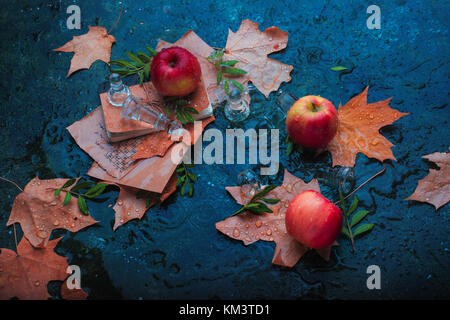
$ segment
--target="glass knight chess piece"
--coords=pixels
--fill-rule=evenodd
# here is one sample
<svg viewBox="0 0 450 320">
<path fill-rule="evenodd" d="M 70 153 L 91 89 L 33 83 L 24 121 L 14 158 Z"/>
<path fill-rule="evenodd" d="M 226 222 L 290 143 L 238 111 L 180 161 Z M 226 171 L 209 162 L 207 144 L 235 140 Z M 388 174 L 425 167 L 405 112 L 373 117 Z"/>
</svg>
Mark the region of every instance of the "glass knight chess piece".
<svg viewBox="0 0 450 320">
<path fill-rule="evenodd" d="M 261 180 L 258 174 L 252 170 L 248 169 L 238 174 L 237 183 L 238 181 L 238 186 L 240 186 L 241 193 L 247 197 L 252 198 L 256 193 L 260 191 L 261 187 Z"/>
<path fill-rule="evenodd" d="M 245 120 L 249 116 L 250 112 L 250 108 L 248 104 L 242 99 L 241 92 L 237 88 L 233 88 L 230 93 L 231 94 L 227 97 L 227 101 L 224 110 L 226 118 L 232 122 L 239 122 Z"/>
<path fill-rule="evenodd" d="M 123 105 L 121 111 L 121 116 L 127 119 L 130 119 L 138 121 L 142 121 L 151 125 L 152 125 L 155 130 L 160 131 L 166 131 L 170 134 L 173 134 L 176 130 L 184 128 L 178 121 L 167 118 L 165 114 L 158 106 L 145 103 L 142 98 L 137 97 L 130 95 L 126 100 Z"/>
<path fill-rule="evenodd" d="M 125 101 L 131 94 L 129 89 L 122 81 L 117 73 L 112 73 L 109 78 L 110 88 L 107 94 L 108 100 L 111 105 L 118 107 L 122 107 Z"/>
</svg>

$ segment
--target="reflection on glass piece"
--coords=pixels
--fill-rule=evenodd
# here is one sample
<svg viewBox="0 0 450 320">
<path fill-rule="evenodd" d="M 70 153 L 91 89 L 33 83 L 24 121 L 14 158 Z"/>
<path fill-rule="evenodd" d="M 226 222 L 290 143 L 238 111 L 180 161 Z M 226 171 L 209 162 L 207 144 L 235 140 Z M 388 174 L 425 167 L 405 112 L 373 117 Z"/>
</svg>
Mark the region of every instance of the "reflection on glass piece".
<svg viewBox="0 0 450 320">
<path fill-rule="evenodd" d="M 250 108 L 248 104 L 242 99 L 241 92 L 237 88 L 233 88 L 227 98 L 227 102 L 225 106 L 225 117 L 232 122 L 239 122 L 245 120 L 249 116 L 250 112 Z"/>
<path fill-rule="evenodd" d="M 107 94 L 108 100 L 110 104 L 114 106 L 119 107 L 123 106 L 123 105 L 125 101 L 130 95 L 131 94 L 129 89 L 122 81 L 117 73 L 112 73 L 109 78 L 110 86 L 110 88 Z"/>
</svg>

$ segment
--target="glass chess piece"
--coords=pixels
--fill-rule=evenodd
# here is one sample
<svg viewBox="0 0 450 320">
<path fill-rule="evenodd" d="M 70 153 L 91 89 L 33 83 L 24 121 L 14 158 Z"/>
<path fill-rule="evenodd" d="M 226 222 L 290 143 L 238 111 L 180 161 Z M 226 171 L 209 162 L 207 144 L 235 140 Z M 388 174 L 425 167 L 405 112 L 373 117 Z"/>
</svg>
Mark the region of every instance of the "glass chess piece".
<svg viewBox="0 0 450 320">
<path fill-rule="evenodd" d="M 247 197 L 252 198 L 256 193 L 260 191 L 261 187 L 261 180 L 259 175 L 252 170 L 248 169 L 240 173 L 239 173 L 237 178 L 238 186 L 240 186 L 241 193 Z"/>
<path fill-rule="evenodd" d="M 270 114 L 265 114 L 263 117 L 268 124 L 271 129 L 280 129 L 285 127 L 285 122 L 287 113 L 291 107 L 295 102 L 297 100 L 296 97 L 289 93 L 283 92 L 276 99 L 275 103 L 276 107 L 271 110 Z"/>
<path fill-rule="evenodd" d="M 353 168 L 343 166 L 345 167 L 325 168 L 320 168 L 317 173 L 316 176 L 319 182 L 323 183 L 330 187 L 335 188 L 341 192 L 345 195 L 351 192 L 354 186 L 356 181 Z"/>
<path fill-rule="evenodd" d="M 176 130 L 183 128 L 180 122 L 167 118 L 165 114 L 158 106 L 154 105 L 150 105 L 144 102 L 142 98 L 137 97 L 130 95 L 125 101 L 122 107 L 121 112 L 121 116 L 127 119 L 130 119 L 138 121 L 142 121 L 151 125 L 152 125 L 155 130 L 160 131 L 166 131 L 170 134 L 174 134 Z"/>
<path fill-rule="evenodd" d="M 245 120 L 249 116 L 250 112 L 250 108 L 248 104 L 242 99 L 241 92 L 237 88 L 233 88 L 230 93 L 230 94 L 227 98 L 227 100 L 224 111 L 226 118 L 232 122 L 239 122 Z"/>
<path fill-rule="evenodd" d="M 108 91 L 107 95 L 109 103 L 114 106 L 118 107 L 122 107 L 125 101 L 131 94 L 130 90 L 129 89 L 122 81 L 117 73 L 112 73 L 109 78 L 110 88 Z"/>
</svg>

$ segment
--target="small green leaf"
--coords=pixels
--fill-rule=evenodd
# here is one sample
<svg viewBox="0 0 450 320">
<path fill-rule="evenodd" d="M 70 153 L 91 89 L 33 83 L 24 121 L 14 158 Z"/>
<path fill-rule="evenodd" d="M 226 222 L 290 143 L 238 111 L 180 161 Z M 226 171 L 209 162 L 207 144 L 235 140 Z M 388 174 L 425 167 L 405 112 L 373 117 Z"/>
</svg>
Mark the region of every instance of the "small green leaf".
<svg viewBox="0 0 450 320">
<path fill-rule="evenodd" d="M 222 71 L 225 73 L 229 74 L 238 75 L 246 74 L 248 73 L 244 70 L 236 68 L 231 68 L 231 67 L 229 68 L 224 68 Z"/>
<path fill-rule="evenodd" d="M 157 54 L 157 51 L 154 49 L 148 46 L 145 47 L 153 57 L 154 56 Z"/>
<path fill-rule="evenodd" d="M 137 52 L 137 56 L 144 64 L 148 64 L 151 60 L 151 57 L 147 55 L 147 54 L 140 51 Z"/>
<path fill-rule="evenodd" d="M 269 208 L 268 208 L 266 204 L 258 202 L 259 203 L 254 203 L 259 205 L 255 207 L 252 207 L 254 206 L 247 208 L 247 210 L 252 212 L 253 213 L 257 213 L 257 214 L 266 212 L 269 213 L 273 213 L 273 211 Z"/>
<path fill-rule="evenodd" d="M 229 89 L 229 85 L 228 80 L 224 80 L 224 89 L 227 95 L 228 95 L 230 94 Z"/>
<path fill-rule="evenodd" d="M 280 202 L 280 199 L 275 199 L 265 198 L 260 199 L 269 204 L 275 204 Z"/>
<path fill-rule="evenodd" d="M 345 201 L 343 193 L 339 190 L 340 203 L 341 203 L 342 210 L 345 216 L 346 215 L 347 217 L 346 210 Z"/>
<path fill-rule="evenodd" d="M 355 237 L 362 234 L 367 232 L 373 229 L 374 225 L 375 224 L 364 224 L 356 228 L 356 229 L 353 233 L 353 237 Z"/>
<path fill-rule="evenodd" d="M 348 68 L 341 66 L 338 66 L 330 68 L 330 70 L 335 71 L 340 71 L 347 70 Z"/>
<path fill-rule="evenodd" d="M 197 176 L 194 174 L 190 172 L 188 172 L 188 173 L 190 180 L 193 180 L 191 181 L 196 182 L 197 180 Z"/>
<path fill-rule="evenodd" d="M 222 61 L 220 65 L 222 67 L 231 67 L 238 63 L 238 60 L 228 60 L 226 61 Z"/>
<path fill-rule="evenodd" d="M 269 185 L 265 187 L 261 190 L 261 191 L 254 195 L 250 201 L 251 202 L 253 202 L 263 197 L 278 186 L 274 185 Z"/>
<path fill-rule="evenodd" d="M 135 66 L 128 61 L 124 60 L 112 60 L 111 62 L 110 60 L 110 65 L 114 65 L 116 66 L 128 68 L 133 69 L 135 69 Z"/>
<path fill-rule="evenodd" d="M 81 182 L 74 186 L 71 190 L 72 192 L 76 192 L 82 189 L 89 188 L 92 184 L 93 186 L 94 182 L 88 181 L 83 181 L 85 182 Z"/>
<path fill-rule="evenodd" d="M 354 212 L 358 205 L 358 199 L 356 195 L 355 195 L 353 199 L 353 201 L 349 208 L 347 212 L 347 216 L 348 216 Z"/>
<path fill-rule="evenodd" d="M 103 193 L 103 192 L 108 185 L 107 183 L 99 183 L 93 187 L 84 194 L 86 197 L 90 198 L 94 198 L 98 196 Z"/>
<path fill-rule="evenodd" d="M 150 63 L 148 63 L 144 65 L 144 74 L 146 79 L 149 79 L 150 75 Z"/>
<path fill-rule="evenodd" d="M 186 190 L 187 182 L 188 181 L 185 181 L 181 189 L 181 195 L 184 196 Z"/>
<path fill-rule="evenodd" d="M 183 124 L 186 124 L 186 120 L 183 114 L 183 113 L 180 112 L 180 110 L 176 110 L 176 113 L 175 111 L 178 120 Z"/>
<path fill-rule="evenodd" d="M 289 157 L 292 152 L 294 147 L 294 143 L 291 141 L 289 141 L 287 145 L 286 152 L 286 157 Z"/>
<path fill-rule="evenodd" d="M 176 170 L 177 173 L 183 173 L 185 169 L 182 167 L 178 167 Z"/>
<path fill-rule="evenodd" d="M 143 71 L 139 71 L 138 73 L 140 84 L 141 85 L 143 84 L 144 78 L 144 73 Z"/>
<path fill-rule="evenodd" d="M 62 188 L 67 188 L 74 184 L 76 181 L 76 179 L 72 178 L 70 179 L 63 184 Z"/>
<path fill-rule="evenodd" d="M 343 225 L 341 232 L 349 238 L 351 238 L 349 233 L 346 227 L 344 226 Z"/>
<path fill-rule="evenodd" d="M 191 107 L 185 107 L 184 110 L 191 113 L 192 114 L 199 114 L 199 113 L 195 108 Z"/>
<path fill-rule="evenodd" d="M 87 206 L 85 199 L 81 196 L 79 196 L 78 199 L 78 205 L 81 212 L 85 215 L 89 215 L 88 209 Z"/>
<path fill-rule="evenodd" d="M 55 196 L 58 196 L 60 194 L 61 190 L 62 189 L 56 189 L 54 193 Z"/>
<path fill-rule="evenodd" d="M 127 52 L 124 53 L 129 57 L 127 58 L 131 58 L 129 59 L 133 61 L 139 66 L 141 66 L 145 63 L 139 59 L 140 58 L 136 56 L 136 55 L 132 53 L 127 51 Z"/>
<path fill-rule="evenodd" d="M 178 187 L 181 183 L 185 181 L 186 176 L 181 176 L 183 177 L 178 178 L 176 183 L 176 187 Z"/>
<path fill-rule="evenodd" d="M 351 227 L 355 226 L 357 224 L 363 219 L 366 217 L 369 212 L 370 211 L 365 210 L 361 210 L 354 214 L 351 220 L 351 224 L 350 222 Z"/>
<path fill-rule="evenodd" d="M 63 202 L 63 206 L 67 206 L 65 205 L 69 204 L 70 201 L 72 197 L 70 193 L 71 192 L 66 192 L 66 195 Z"/>
<path fill-rule="evenodd" d="M 185 118 L 188 121 L 186 122 L 194 123 L 195 121 L 194 117 L 190 114 L 192 113 L 186 112 L 183 111 L 183 114 Z"/>
<path fill-rule="evenodd" d="M 244 91 L 244 88 L 242 84 L 235 80 L 232 79 L 230 80 L 237 89 L 242 92 Z"/>
<path fill-rule="evenodd" d="M 192 197 L 193 193 L 194 190 L 192 185 L 191 182 L 188 181 L 189 191 L 189 196 Z"/>
<path fill-rule="evenodd" d="M 217 85 L 219 85 L 221 83 L 223 74 L 221 71 L 218 71 L 216 81 L 217 79 Z"/>
</svg>

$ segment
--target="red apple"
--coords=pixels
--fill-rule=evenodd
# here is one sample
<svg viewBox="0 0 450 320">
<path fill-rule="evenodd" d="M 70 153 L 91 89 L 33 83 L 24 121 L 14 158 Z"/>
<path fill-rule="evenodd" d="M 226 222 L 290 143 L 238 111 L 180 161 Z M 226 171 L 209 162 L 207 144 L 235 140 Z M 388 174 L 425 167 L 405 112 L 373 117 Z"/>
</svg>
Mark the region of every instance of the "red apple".
<svg viewBox="0 0 450 320">
<path fill-rule="evenodd" d="M 329 200 L 316 191 L 308 190 L 300 193 L 290 202 L 285 217 L 285 223 L 288 234 L 303 244 L 311 248 L 318 249 L 331 245 L 337 238 L 341 231 L 343 222 L 341 210 Z"/>
<path fill-rule="evenodd" d="M 338 118 L 336 109 L 330 101 L 319 96 L 309 95 L 298 99 L 287 113 L 286 124 L 287 131 L 292 140 L 296 143 L 309 148 L 314 148 L 325 147 L 333 138 L 337 132 L 338 124 Z"/>
<path fill-rule="evenodd" d="M 184 96 L 189 94 L 196 90 L 201 80 L 201 69 L 198 61 L 196 57 L 186 49 L 179 47 L 171 47 L 160 51 L 157 55 L 153 57 L 151 67 L 151 79 L 153 84 L 158 92 L 165 96 Z"/>
</svg>

